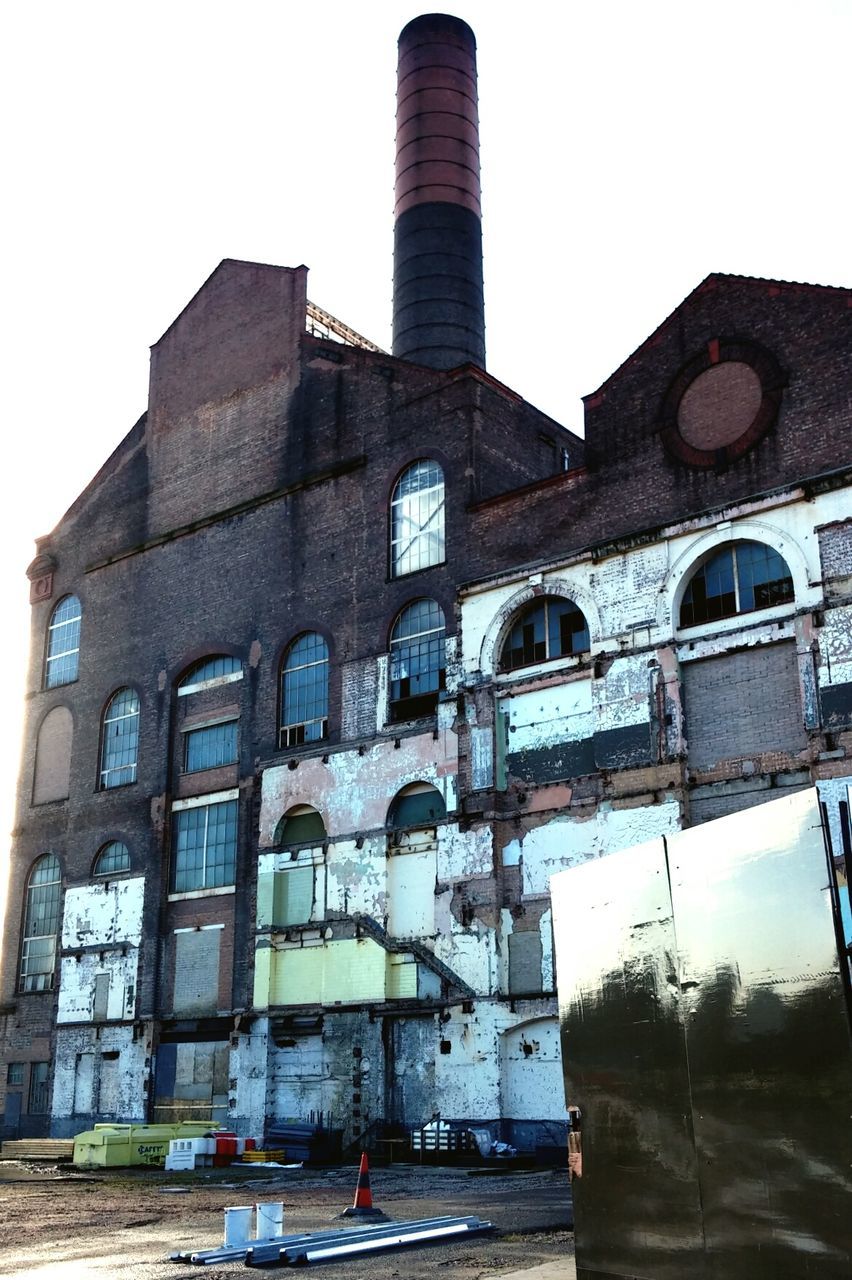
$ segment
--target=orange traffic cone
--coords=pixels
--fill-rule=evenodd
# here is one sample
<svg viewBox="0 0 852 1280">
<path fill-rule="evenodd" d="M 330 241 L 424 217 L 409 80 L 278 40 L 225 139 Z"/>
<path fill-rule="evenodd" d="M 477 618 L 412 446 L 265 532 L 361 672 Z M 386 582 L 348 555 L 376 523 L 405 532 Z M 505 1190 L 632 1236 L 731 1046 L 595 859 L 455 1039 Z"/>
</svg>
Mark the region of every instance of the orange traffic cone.
<svg viewBox="0 0 852 1280">
<path fill-rule="evenodd" d="M 357 1183 L 353 1205 L 345 1210 L 342 1216 L 381 1218 L 386 1216 L 382 1211 L 373 1207 L 367 1152 L 362 1152 L 360 1162 Z"/>
</svg>

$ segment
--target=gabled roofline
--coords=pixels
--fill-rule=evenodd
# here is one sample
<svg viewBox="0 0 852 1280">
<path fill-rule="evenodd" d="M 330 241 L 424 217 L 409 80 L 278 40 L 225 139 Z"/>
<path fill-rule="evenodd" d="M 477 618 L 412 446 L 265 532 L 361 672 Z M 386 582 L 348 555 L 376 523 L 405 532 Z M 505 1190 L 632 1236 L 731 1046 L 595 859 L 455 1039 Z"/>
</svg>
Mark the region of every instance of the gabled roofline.
<svg viewBox="0 0 852 1280">
<path fill-rule="evenodd" d="M 714 289 L 719 282 L 737 281 L 743 284 L 773 289 L 779 291 L 824 293 L 836 296 L 846 296 L 852 306 L 852 288 L 844 286 L 832 286 L 748 276 L 731 273 L 713 272 L 708 275 L 688 294 L 677 305 L 653 332 L 640 343 L 595 390 L 581 397 L 585 405 L 603 393 L 606 387 L 642 352 L 659 338 L 682 308 L 696 295 Z"/>
<path fill-rule="evenodd" d="M 232 265 L 259 268 L 280 273 L 292 274 L 304 271 L 306 277 L 309 269 L 304 263 L 294 267 L 289 267 L 247 260 L 224 258 L 215 267 L 185 304 L 156 341 L 151 344 L 151 350 L 158 346 L 184 315 L 218 272 L 224 267 Z"/>
</svg>

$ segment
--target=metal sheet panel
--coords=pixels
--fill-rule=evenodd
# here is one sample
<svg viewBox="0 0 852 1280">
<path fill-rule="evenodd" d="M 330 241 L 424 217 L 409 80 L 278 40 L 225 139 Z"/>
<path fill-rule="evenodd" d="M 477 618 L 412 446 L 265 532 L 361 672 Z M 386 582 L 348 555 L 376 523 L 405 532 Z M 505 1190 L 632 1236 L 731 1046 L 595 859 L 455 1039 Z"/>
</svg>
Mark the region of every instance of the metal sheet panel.
<svg viewBox="0 0 852 1280">
<path fill-rule="evenodd" d="M 672 836 L 668 848 L 679 953 L 706 1244 L 712 1275 L 731 1280 L 777 1280 L 781 1276 L 848 1280 L 852 1267 L 852 1057 L 829 893 L 828 870 L 816 793 L 811 790 Z"/>
<path fill-rule="evenodd" d="M 567 1101 L 580 1107 L 583 1114 L 583 1177 L 573 1183 L 578 1276 L 652 1277 L 656 1280 L 684 1280 L 684 1259 L 688 1257 L 691 1280 L 705 1277 L 697 1162 L 692 1129 L 685 1041 L 679 1011 L 674 928 L 663 840 L 655 840 L 563 872 L 552 879 L 563 1060 Z"/>
<path fill-rule="evenodd" d="M 583 1177 L 574 1184 L 579 1278 L 741 1280 L 847 1280 L 852 1272 L 852 1049 L 829 893 L 830 876 L 815 793 L 810 790 L 666 838 L 564 872 L 552 880 L 567 1098 L 583 1110 Z"/>
</svg>

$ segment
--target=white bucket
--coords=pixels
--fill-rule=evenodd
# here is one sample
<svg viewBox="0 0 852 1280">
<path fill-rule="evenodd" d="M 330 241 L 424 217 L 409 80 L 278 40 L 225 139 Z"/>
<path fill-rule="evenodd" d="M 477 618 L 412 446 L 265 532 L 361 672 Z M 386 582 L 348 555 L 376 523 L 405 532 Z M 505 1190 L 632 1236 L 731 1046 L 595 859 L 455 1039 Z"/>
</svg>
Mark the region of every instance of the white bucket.
<svg viewBox="0 0 852 1280">
<path fill-rule="evenodd" d="M 283 1202 L 268 1202 L 264 1203 L 257 1203 L 256 1240 L 267 1240 L 272 1239 L 283 1234 L 284 1210 Z"/>
<path fill-rule="evenodd" d="M 250 1237 L 253 1206 L 245 1206 L 225 1207 L 224 1212 L 224 1247 L 240 1247 L 250 1241 Z"/>
</svg>

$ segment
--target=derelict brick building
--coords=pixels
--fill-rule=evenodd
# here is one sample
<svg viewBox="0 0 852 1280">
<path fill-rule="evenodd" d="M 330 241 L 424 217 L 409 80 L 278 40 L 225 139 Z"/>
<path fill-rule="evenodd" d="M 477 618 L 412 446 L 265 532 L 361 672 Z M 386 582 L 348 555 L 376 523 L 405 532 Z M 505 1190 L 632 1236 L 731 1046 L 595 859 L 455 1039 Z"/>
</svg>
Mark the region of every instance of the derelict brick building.
<svg viewBox="0 0 852 1280">
<path fill-rule="evenodd" d="M 846 785 L 852 778 L 852 551 L 849 291 L 711 275 L 587 402 L 585 444 L 485 374 L 473 36 L 459 20 L 430 16 L 407 26 L 400 47 L 393 356 L 379 351 L 306 301 L 306 271 L 225 260 L 153 348 L 148 410 L 47 539 L 29 569 L 33 610 L 29 711 L 20 779 L 3 973 L 5 1134 L 74 1134 L 95 1120 L 212 1115 L 252 1134 L 274 1119 L 318 1117 L 358 1143 L 441 1116 L 482 1125 L 525 1148 L 561 1140 L 563 1121 L 548 878 L 556 869 L 820 780 L 838 842 L 847 826 Z"/>
</svg>

